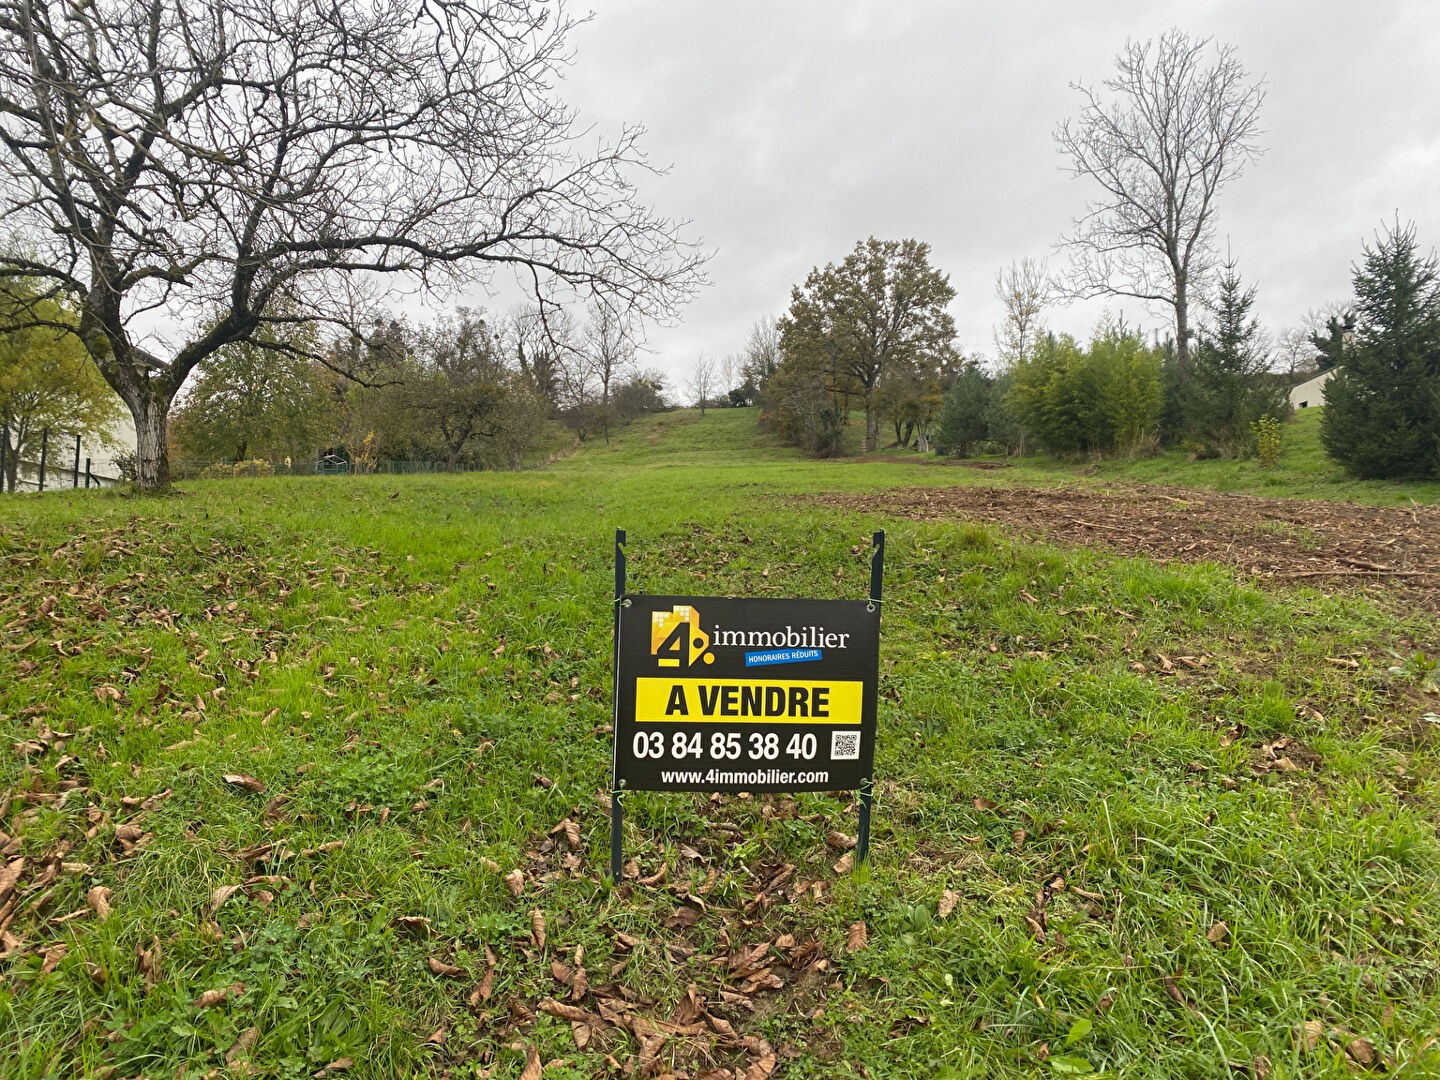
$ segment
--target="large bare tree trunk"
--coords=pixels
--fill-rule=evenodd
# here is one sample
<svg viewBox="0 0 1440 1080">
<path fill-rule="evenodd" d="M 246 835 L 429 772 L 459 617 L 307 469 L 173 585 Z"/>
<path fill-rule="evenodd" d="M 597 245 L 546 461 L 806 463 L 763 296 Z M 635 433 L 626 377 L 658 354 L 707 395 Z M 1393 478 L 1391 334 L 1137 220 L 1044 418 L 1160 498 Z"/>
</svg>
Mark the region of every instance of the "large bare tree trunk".
<svg viewBox="0 0 1440 1080">
<path fill-rule="evenodd" d="M 864 445 L 864 451 L 868 453 L 876 451 L 878 440 L 879 416 L 867 397 L 865 405 L 865 425 L 866 429 Z"/>
<path fill-rule="evenodd" d="M 170 490 L 170 445 L 166 436 L 166 423 L 171 404 L 149 397 L 141 397 L 141 409 L 130 409 L 135 419 L 135 479 L 144 494 Z"/>
<path fill-rule="evenodd" d="M 136 465 L 137 483 L 140 492 L 148 494 L 168 491 L 171 483 L 168 456 L 167 423 L 169 404 L 148 395 L 138 397 L 130 404 L 137 437 Z"/>
</svg>

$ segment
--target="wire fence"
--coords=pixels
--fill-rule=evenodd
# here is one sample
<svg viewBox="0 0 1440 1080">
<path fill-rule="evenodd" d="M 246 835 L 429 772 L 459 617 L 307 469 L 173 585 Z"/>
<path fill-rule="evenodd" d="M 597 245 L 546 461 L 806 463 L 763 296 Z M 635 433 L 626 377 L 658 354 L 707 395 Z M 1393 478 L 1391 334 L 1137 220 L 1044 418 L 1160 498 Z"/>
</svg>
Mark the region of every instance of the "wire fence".
<svg viewBox="0 0 1440 1080">
<path fill-rule="evenodd" d="M 112 487 L 134 477 L 98 473 L 91 458 L 82 454 L 82 439 L 79 434 L 42 429 L 38 444 L 31 438 L 22 453 L 12 443 L 12 433 L 8 427 L 0 427 L 0 493 L 37 492 L 67 488 L 89 488 Z M 336 475 L 405 475 L 478 472 L 493 469 L 493 464 L 423 460 L 389 459 L 354 461 L 337 454 L 325 454 L 316 458 L 271 460 L 265 459 L 237 460 L 172 459 L 170 465 L 171 480 L 222 479 L 285 476 Z"/>
<path fill-rule="evenodd" d="M 82 456 L 82 436 L 78 433 L 42 429 L 37 452 L 32 440 L 28 440 L 29 458 L 22 452 L 18 436 L 12 444 L 12 432 L 8 426 L 0 426 L 0 493 L 41 492 L 63 488 L 84 488 L 112 486 L 122 481 L 119 477 L 99 474 L 93 467 L 92 457 Z"/>
<path fill-rule="evenodd" d="M 341 457 L 327 456 L 314 460 L 285 459 L 277 461 L 259 459 L 235 461 L 231 460 L 175 459 L 171 463 L 171 480 L 247 478 L 278 476 L 339 475 L 405 475 L 482 472 L 495 470 L 494 464 L 424 460 L 382 459 L 374 461 L 352 461 Z"/>
</svg>

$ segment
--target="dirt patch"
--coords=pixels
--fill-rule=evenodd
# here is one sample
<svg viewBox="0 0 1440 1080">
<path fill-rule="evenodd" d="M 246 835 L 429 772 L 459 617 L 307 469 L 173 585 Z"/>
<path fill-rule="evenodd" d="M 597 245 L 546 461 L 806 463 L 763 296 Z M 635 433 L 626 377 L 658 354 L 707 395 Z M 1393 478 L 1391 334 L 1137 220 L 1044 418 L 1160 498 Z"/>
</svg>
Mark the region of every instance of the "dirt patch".
<svg viewBox="0 0 1440 1080">
<path fill-rule="evenodd" d="M 1053 542 L 1090 546 L 1170 562 L 1217 561 L 1273 583 L 1348 582 L 1440 612 L 1440 506 L 1386 507 L 1225 494 L 1143 485 L 1127 485 L 1102 489 L 987 487 L 906 488 L 874 493 L 835 494 L 817 497 L 826 504 L 917 519 L 993 522 L 1038 534 Z"/>
</svg>

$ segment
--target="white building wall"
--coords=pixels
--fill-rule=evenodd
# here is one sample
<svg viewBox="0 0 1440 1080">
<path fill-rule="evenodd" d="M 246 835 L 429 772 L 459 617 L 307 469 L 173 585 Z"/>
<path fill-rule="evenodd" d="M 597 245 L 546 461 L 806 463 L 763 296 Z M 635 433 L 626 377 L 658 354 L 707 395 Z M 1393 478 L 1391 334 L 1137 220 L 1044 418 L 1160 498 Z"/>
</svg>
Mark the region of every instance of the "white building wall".
<svg viewBox="0 0 1440 1080">
<path fill-rule="evenodd" d="M 1333 376 L 1337 369 L 1331 368 L 1296 386 L 1290 392 L 1290 403 L 1294 409 L 1322 407 L 1325 403 L 1324 396 L 1324 386 Z"/>
</svg>

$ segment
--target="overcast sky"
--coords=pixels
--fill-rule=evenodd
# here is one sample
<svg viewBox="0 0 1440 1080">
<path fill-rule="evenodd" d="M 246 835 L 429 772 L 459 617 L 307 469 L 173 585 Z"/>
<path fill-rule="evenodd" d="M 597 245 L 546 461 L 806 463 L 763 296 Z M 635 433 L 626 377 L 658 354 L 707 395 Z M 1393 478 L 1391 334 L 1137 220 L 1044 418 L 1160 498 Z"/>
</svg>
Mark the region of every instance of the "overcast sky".
<svg viewBox="0 0 1440 1080">
<path fill-rule="evenodd" d="M 1268 87 L 1261 117 L 1267 154 L 1219 196 L 1218 226 L 1245 278 L 1259 286 L 1257 313 L 1272 332 L 1297 324 L 1307 308 L 1345 298 L 1362 241 L 1395 215 L 1416 222 L 1423 248 L 1440 245 L 1440 4 L 1423 0 L 1233 0 L 959 3 L 937 0 L 870 3 L 829 0 L 596 0 L 594 19 L 574 33 L 575 62 L 561 86 L 561 95 L 604 132 L 636 120 L 649 128 L 643 147 L 669 175 L 645 180 L 642 195 L 664 213 L 693 221 L 693 233 L 716 253 L 707 270 L 713 282 L 672 326 L 651 330 L 652 363 L 680 387 L 697 355 L 737 352 L 756 317 L 784 312 L 791 288 L 814 266 L 841 260 L 863 237 L 922 239 L 958 293 L 951 310 L 965 351 L 994 355 L 992 331 L 1002 312 L 992 290 L 995 272 L 1015 258 L 1045 256 L 1095 192 L 1066 173 L 1051 136 L 1057 123 L 1079 111 L 1073 82 L 1100 83 L 1127 38 L 1153 38 L 1172 26 L 1235 46 L 1237 59 Z M 1051 326 L 1085 335 L 1105 307 L 1095 302 L 1050 313 Z M 1165 325 L 1164 314 L 1112 300 L 1111 308 L 1148 327 Z"/>
</svg>

